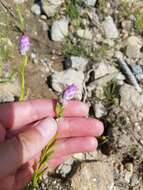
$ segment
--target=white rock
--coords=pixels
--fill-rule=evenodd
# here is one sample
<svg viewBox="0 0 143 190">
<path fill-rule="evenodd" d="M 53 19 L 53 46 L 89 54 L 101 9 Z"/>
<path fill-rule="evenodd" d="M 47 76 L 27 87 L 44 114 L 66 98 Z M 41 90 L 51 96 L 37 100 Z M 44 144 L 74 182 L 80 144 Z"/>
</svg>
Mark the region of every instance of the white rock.
<svg viewBox="0 0 143 190">
<path fill-rule="evenodd" d="M 67 37 L 68 33 L 68 28 L 69 20 L 65 18 L 62 18 L 62 19 L 55 21 L 52 26 L 51 33 L 51 37 L 53 41 L 62 42 L 64 39 L 66 35 Z"/>
<path fill-rule="evenodd" d="M 69 85 L 74 84 L 77 86 L 78 90 L 76 94 L 75 93 L 75 98 L 79 99 L 80 101 L 82 97 L 83 87 L 84 76 L 83 72 L 79 71 L 76 71 L 72 69 L 68 69 L 70 70 L 66 70 L 61 72 L 55 72 L 52 76 L 52 88 L 56 91 L 60 93 L 63 93 L 64 89 Z"/>
<path fill-rule="evenodd" d="M 120 101 L 120 105 L 123 109 L 125 111 L 129 114 L 132 120 L 133 123 L 138 122 L 143 120 L 143 95 L 140 95 L 133 86 L 126 84 L 125 84 L 121 87 L 120 92 L 120 97 L 121 97 Z"/>
<path fill-rule="evenodd" d="M 72 68 L 80 71 L 84 71 L 86 68 L 87 63 L 88 65 L 88 59 L 86 58 L 75 56 L 71 56 Z"/>
<path fill-rule="evenodd" d="M 109 163 L 103 162 L 97 162 L 99 161 L 92 163 L 82 163 L 80 168 L 75 174 L 72 178 L 71 181 L 71 185 L 72 189 L 77 190 L 113 190 L 114 183 L 113 176 L 112 166 L 109 165 Z"/>
<path fill-rule="evenodd" d="M 92 40 L 93 34 L 92 36 L 92 31 L 91 30 L 87 28 L 88 29 L 83 29 L 79 28 L 77 31 L 77 33 L 78 37 L 83 38 L 88 40 Z"/>
<path fill-rule="evenodd" d="M 13 102 L 14 101 L 14 97 L 12 93 L 8 92 L 0 92 L 0 103 Z"/>
<path fill-rule="evenodd" d="M 108 74 L 115 73 L 113 72 L 118 72 L 118 71 L 114 66 L 110 65 L 109 64 L 104 62 L 103 60 L 94 71 L 95 79 L 101 78 L 102 77 Z"/>
<path fill-rule="evenodd" d="M 128 38 L 127 42 L 127 46 L 126 55 L 130 58 L 139 58 L 141 54 L 140 50 L 142 46 L 142 43 L 140 39 L 135 36 L 132 36 Z"/>
<path fill-rule="evenodd" d="M 26 2 L 28 0 L 14 0 L 15 3 L 20 4 Z"/>
<path fill-rule="evenodd" d="M 67 177 L 67 175 L 71 172 L 73 164 L 74 164 L 74 160 L 75 159 L 71 158 L 69 159 L 65 162 L 65 163 L 60 165 L 56 170 L 56 173 L 61 175 L 63 178 Z"/>
<path fill-rule="evenodd" d="M 133 86 L 126 84 L 122 86 L 120 90 L 120 94 L 121 98 L 120 105 L 124 110 L 130 112 L 134 112 L 138 109 L 143 108 L 143 96 L 138 93 Z"/>
<path fill-rule="evenodd" d="M 115 72 L 104 76 L 103 77 L 96 80 L 90 83 L 89 86 L 94 89 L 98 87 L 102 87 L 106 85 L 109 81 L 113 80 L 117 80 L 118 84 L 121 85 L 124 83 L 125 78 L 123 74 L 119 72 Z"/>
<path fill-rule="evenodd" d="M 105 20 L 102 24 L 105 34 L 105 37 L 109 39 L 115 39 L 119 37 L 119 33 L 117 28 L 114 22 L 112 17 L 111 16 L 107 16 L 105 19 Z"/>
<path fill-rule="evenodd" d="M 97 1 L 98 0 L 85 0 L 85 4 L 89 6 L 95 6 L 95 5 Z"/>
<path fill-rule="evenodd" d="M 8 83 L 4 83 L 0 84 L 0 101 L 1 103 L 8 102 L 13 102 L 15 98 L 13 97 L 19 97 L 20 93 L 20 86 L 18 80 L 16 80 Z"/>
<path fill-rule="evenodd" d="M 40 15 L 41 13 L 41 9 L 39 5 L 38 4 L 34 4 L 31 8 L 31 12 L 35 14 L 36 15 Z"/>
<path fill-rule="evenodd" d="M 53 0 L 44 0 L 42 4 L 43 8 L 43 9 L 47 15 L 47 16 L 51 17 L 54 16 L 58 9 L 61 5 L 63 2 L 63 0 L 55 0 L 57 1 Z"/>
<path fill-rule="evenodd" d="M 104 117 L 103 116 L 107 115 L 107 110 L 104 105 L 100 102 L 94 105 L 96 106 L 94 106 L 95 116 L 98 118 Z"/>
</svg>

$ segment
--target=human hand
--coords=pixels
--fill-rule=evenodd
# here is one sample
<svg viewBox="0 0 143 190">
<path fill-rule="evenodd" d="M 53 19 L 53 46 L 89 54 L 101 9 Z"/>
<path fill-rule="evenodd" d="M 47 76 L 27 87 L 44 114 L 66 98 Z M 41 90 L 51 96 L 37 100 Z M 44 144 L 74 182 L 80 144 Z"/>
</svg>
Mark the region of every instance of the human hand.
<svg viewBox="0 0 143 190">
<path fill-rule="evenodd" d="M 54 120 L 55 114 L 54 110 L 55 110 L 56 100 L 34 100 L 20 103 L 16 103 L 2 104 L 0 107 L 0 190 L 19 190 L 23 188 L 31 179 L 34 169 L 36 163 L 41 151 L 44 147 L 49 141 L 55 135 L 58 129 L 58 136 L 55 145 L 55 151 L 52 156 L 51 160 L 49 160 L 48 165 L 49 169 L 54 168 L 63 162 L 71 155 L 75 153 L 81 152 L 94 151 L 97 147 L 97 141 L 95 137 L 100 136 L 103 132 L 103 127 L 102 123 L 96 120 L 91 118 L 87 118 L 88 114 L 88 107 L 84 104 L 80 102 L 76 101 L 71 101 L 65 106 L 64 113 L 64 118 L 58 121 L 58 123 Z"/>
</svg>

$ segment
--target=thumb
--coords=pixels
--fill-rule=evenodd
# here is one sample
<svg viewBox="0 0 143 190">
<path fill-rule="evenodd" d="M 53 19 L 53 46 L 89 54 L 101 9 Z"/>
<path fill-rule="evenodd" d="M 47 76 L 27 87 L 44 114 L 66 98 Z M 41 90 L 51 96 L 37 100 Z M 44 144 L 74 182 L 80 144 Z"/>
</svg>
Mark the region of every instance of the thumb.
<svg viewBox="0 0 143 190">
<path fill-rule="evenodd" d="M 4 176 L 12 172 L 15 172 L 20 166 L 28 161 L 32 158 L 39 152 L 43 149 L 46 144 L 56 135 L 57 129 L 57 125 L 56 121 L 52 118 L 47 118 L 37 123 L 37 125 L 25 131 L 26 132 L 21 133 L 17 136 L 5 141 L 0 144 L 0 177 Z"/>
</svg>

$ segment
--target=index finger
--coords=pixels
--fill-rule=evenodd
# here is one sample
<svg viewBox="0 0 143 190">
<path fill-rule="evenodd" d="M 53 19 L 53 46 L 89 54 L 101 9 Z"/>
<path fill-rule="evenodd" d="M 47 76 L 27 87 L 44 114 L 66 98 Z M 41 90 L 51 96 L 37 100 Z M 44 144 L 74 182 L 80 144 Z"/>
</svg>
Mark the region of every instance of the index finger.
<svg viewBox="0 0 143 190">
<path fill-rule="evenodd" d="M 46 117 L 55 117 L 55 106 L 57 101 L 55 100 L 50 100 L 41 99 L 37 100 L 34 100 L 22 102 L 10 103 L 0 105 L 0 123 L 6 128 L 11 129 L 9 128 L 17 129 L 21 128 L 21 127 L 31 123 L 37 121 Z M 77 101 L 70 101 L 65 105 L 64 112 L 64 117 L 84 117 L 88 115 L 88 113 L 89 109 L 87 105 L 81 102 Z"/>
</svg>

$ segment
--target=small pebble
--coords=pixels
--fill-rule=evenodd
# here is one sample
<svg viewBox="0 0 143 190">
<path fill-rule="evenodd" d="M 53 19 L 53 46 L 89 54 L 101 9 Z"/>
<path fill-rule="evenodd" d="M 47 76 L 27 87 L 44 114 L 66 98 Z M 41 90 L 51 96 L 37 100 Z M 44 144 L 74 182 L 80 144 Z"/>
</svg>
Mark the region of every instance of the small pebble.
<svg viewBox="0 0 143 190">
<path fill-rule="evenodd" d="M 66 70 L 70 68 L 71 68 L 72 64 L 72 62 L 70 58 L 71 57 L 68 57 L 64 60 L 63 65 L 64 70 Z"/>
<path fill-rule="evenodd" d="M 52 40 L 58 42 L 62 42 L 64 39 L 68 34 L 68 30 L 69 20 L 65 18 L 62 18 L 62 19 L 55 21 L 54 22 L 51 29 L 51 36 Z"/>
<path fill-rule="evenodd" d="M 139 81 L 143 80 L 143 70 L 141 66 L 136 64 L 132 64 L 134 65 L 131 65 L 131 70 L 132 68 L 133 73 L 137 79 Z"/>
<path fill-rule="evenodd" d="M 137 37 L 136 36 L 132 36 L 128 38 L 127 43 L 126 55 L 130 58 L 133 58 L 138 59 L 140 57 L 141 53 L 140 48 L 141 50 L 142 44 L 141 40 Z"/>
<path fill-rule="evenodd" d="M 95 6 L 95 5 L 97 1 L 98 0 L 85 0 L 85 4 L 89 6 Z"/>
<path fill-rule="evenodd" d="M 105 37 L 109 39 L 117 39 L 119 37 L 119 33 L 115 23 L 114 22 L 112 17 L 111 16 L 107 16 L 105 19 L 105 20 L 102 24 L 103 28 L 105 32 Z"/>
<path fill-rule="evenodd" d="M 41 10 L 39 5 L 35 3 L 31 8 L 31 12 L 36 15 L 39 16 L 41 14 Z"/>
<path fill-rule="evenodd" d="M 88 28 L 84 29 L 79 28 L 77 31 L 77 33 L 78 37 L 83 38 L 88 40 L 92 40 L 93 34 L 92 36 L 92 31 L 89 29 Z"/>
</svg>

